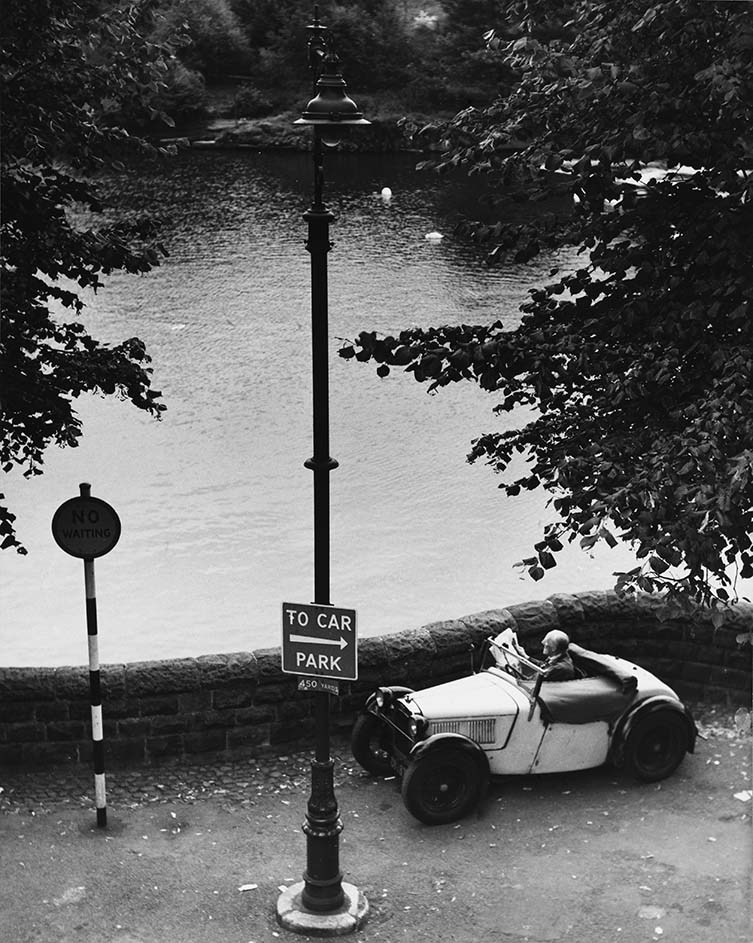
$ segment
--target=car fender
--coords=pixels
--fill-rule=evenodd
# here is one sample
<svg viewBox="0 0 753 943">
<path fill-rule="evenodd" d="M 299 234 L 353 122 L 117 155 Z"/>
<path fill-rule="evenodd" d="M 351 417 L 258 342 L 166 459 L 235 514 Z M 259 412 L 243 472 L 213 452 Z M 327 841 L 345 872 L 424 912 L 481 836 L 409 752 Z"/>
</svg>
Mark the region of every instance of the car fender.
<svg viewBox="0 0 753 943">
<path fill-rule="evenodd" d="M 473 740 L 460 734 L 448 732 L 435 734 L 415 744 L 409 752 L 409 761 L 417 760 L 429 753 L 449 747 L 460 750 L 472 756 L 479 766 L 480 771 L 484 777 L 488 777 L 490 773 L 488 758 L 481 746 Z"/>
<path fill-rule="evenodd" d="M 662 710 L 671 710 L 682 716 L 686 723 L 688 734 L 688 752 L 693 753 L 698 732 L 690 711 L 678 700 L 661 694 L 649 697 L 634 704 L 620 717 L 615 728 L 610 745 L 609 756 L 610 761 L 618 766 L 622 765 L 624 757 L 624 747 L 630 734 L 637 724 L 642 721 L 648 716 Z"/>
<path fill-rule="evenodd" d="M 393 685 L 392 686 L 384 685 L 376 689 L 390 692 L 392 701 L 407 694 L 414 693 L 414 689 L 408 687 Z M 368 698 L 365 705 L 365 711 L 378 715 L 379 709 L 376 702 L 377 691 L 374 691 Z"/>
</svg>

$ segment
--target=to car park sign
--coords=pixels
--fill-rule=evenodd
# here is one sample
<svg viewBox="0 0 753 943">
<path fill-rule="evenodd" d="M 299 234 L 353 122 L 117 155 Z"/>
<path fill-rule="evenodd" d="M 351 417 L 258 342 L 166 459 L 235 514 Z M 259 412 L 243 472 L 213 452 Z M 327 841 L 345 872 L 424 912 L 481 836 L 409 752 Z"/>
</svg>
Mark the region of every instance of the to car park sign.
<svg viewBox="0 0 753 943">
<path fill-rule="evenodd" d="M 317 604 L 282 603 L 282 672 L 298 675 L 345 680 L 356 680 L 358 676 L 357 667 L 356 611 Z"/>
</svg>

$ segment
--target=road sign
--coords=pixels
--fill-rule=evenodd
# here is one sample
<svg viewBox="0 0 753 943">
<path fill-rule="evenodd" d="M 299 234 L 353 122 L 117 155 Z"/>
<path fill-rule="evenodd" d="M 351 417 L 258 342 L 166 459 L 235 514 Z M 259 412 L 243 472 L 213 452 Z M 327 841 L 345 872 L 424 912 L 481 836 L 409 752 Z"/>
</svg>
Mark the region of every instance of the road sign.
<svg viewBox="0 0 753 943">
<path fill-rule="evenodd" d="M 301 677 L 298 683 L 298 691 L 309 692 L 326 692 L 335 695 L 339 695 L 339 680 L 336 680 L 327 678 Z"/>
<path fill-rule="evenodd" d="M 282 671 L 296 675 L 352 680 L 357 680 L 357 640 L 355 611 L 317 604 L 282 603 Z"/>
<path fill-rule="evenodd" d="M 80 495 L 64 502 L 52 516 L 52 534 L 59 546 L 70 555 L 83 559 L 86 600 L 86 617 L 89 658 L 90 701 L 92 730 L 92 751 L 95 779 L 95 801 L 98 827 L 106 827 L 107 821 L 106 794 L 104 764 L 104 744 L 98 640 L 98 625 L 95 586 L 94 559 L 107 553 L 117 544 L 121 531 L 120 519 L 113 508 L 103 500 L 91 496 L 91 485 L 85 481 L 79 484 Z"/>
<path fill-rule="evenodd" d="M 67 553 L 78 558 L 91 559 L 105 555 L 117 544 L 121 531 L 120 519 L 114 509 L 106 502 L 87 494 L 69 499 L 58 508 L 52 519 L 52 534 L 58 545 Z"/>
</svg>

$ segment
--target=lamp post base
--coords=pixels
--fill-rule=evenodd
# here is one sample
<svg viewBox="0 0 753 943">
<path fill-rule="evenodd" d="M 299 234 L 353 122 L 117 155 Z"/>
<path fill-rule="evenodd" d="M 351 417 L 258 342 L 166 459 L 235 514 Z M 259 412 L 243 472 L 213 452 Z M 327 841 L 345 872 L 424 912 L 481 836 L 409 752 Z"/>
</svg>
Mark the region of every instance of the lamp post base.
<svg viewBox="0 0 753 943">
<path fill-rule="evenodd" d="M 284 929 L 304 935 L 322 937 L 346 935 L 360 929 L 365 922 L 369 911 L 367 898 L 353 885 L 342 882 L 343 904 L 337 910 L 326 913 L 317 913 L 306 908 L 301 899 L 305 884 L 301 882 L 290 887 L 281 894 L 277 902 L 277 921 Z"/>
</svg>

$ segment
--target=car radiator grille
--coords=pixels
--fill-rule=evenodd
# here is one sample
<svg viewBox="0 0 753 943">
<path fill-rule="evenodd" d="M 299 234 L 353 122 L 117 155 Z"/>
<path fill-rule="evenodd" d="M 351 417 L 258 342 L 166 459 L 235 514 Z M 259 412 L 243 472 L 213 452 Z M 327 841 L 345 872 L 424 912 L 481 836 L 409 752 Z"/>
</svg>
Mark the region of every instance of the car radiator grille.
<svg viewBox="0 0 753 943">
<path fill-rule="evenodd" d="M 495 718 L 486 719 L 432 721 L 429 730 L 429 735 L 441 733 L 456 733 L 466 736 L 479 743 L 493 743 L 495 738 Z"/>
</svg>

